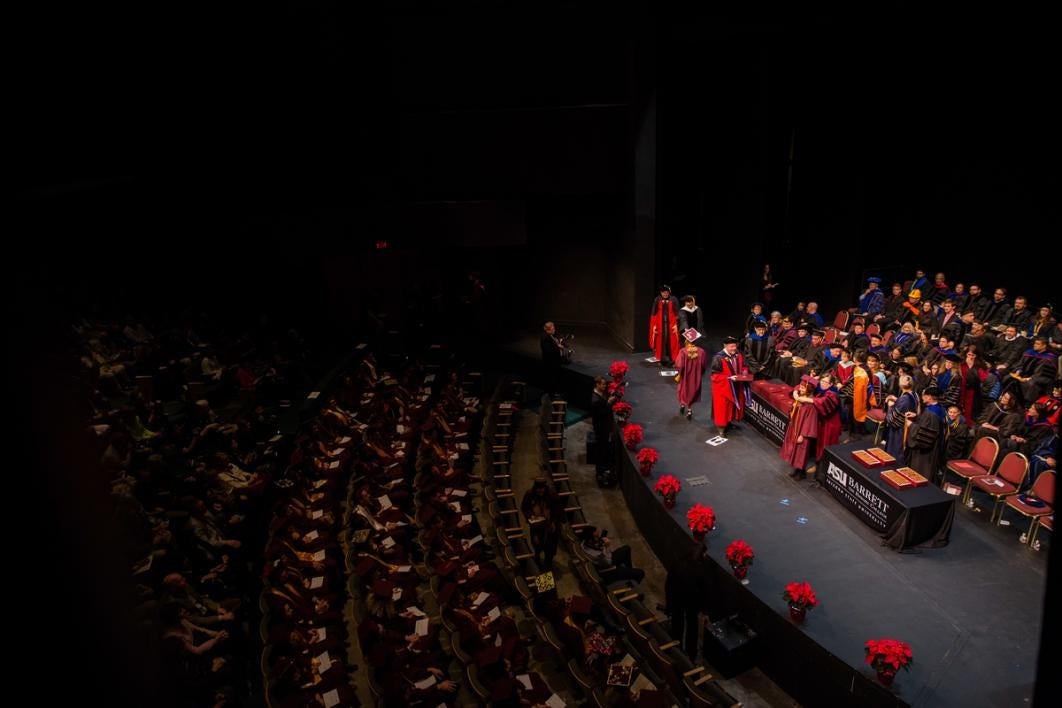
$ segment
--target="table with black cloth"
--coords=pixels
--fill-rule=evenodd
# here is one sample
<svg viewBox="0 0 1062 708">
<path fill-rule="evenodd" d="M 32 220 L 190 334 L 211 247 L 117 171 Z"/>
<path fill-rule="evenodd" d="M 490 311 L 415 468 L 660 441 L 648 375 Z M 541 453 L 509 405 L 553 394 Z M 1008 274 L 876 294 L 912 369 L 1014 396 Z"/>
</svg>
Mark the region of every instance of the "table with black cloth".
<svg viewBox="0 0 1062 708">
<path fill-rule="evenodd" d="M 880 479 L 881 472 L 902 467 L 902 461 L 873 468 L 866 468 L 851 455 L 852 451 L 868 448 L 867 441 L 830 446 L 826 449 L 816 471 L 816 479 L 844 506 L 883 537 L 882 543 L 897 551 L 924 544 L 934 547 L 947 546 L 954 518 L 956 497 L 946 493 L 931 483 L 924 486 L 899 489 Z"/>
</svg>

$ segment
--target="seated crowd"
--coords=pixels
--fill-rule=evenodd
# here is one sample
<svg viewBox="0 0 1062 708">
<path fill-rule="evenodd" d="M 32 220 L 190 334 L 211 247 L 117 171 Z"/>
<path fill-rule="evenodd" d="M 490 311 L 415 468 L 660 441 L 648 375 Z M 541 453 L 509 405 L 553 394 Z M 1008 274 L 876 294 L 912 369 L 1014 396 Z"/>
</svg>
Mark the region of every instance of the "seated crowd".
<svg viewBox="0 0 1062 708">
<path fill-rule="evenodd" d="M 850 438 L 864 435 L 870 425 L 879 424 L 888 451 L 930 478 L 939 477 L 946 461 L 967 456 L 977 438 L 990 435 L 1000 443 L 1002 453 L 1019 450 L 1030 460 L 1029 488 L 1042 471 L 1056 469 L 1059 412 L 1062 407 L 1059 355 L 1062 351 L 1062 327 L 1048 303 L 1033 311 L 1023 295 L 1008 301 L 1006 288 L 996 288 L 988 298 L 978 284 L 949 286 L 942 272 L 931 281 L 919 270 L 911 281 L 891 284 L 890 295 L 880 288 L 880 278 L 871 277 L 856 306 L 838 314 L 831 327 L 826 327 L 815 302 L 799 303 L 791 314 L 765 313 L 759 303 L 753 305 L 742 347 L 749 369 L 758 379 L 780 379 L 793 388 L 802 380 L 813 380 L 816 386 L 826 373 L 839 400 L 843 427 Z M 939 422 L 915 428 L 922 434 L 917 442 L 907 434 L 920 410 L 931 410 Z M 774 405 L 787 417 L 792 403 L 788 389 Z M 932 449 L 932 454 L 920 454 L 911 446 Z"/>
</svg>

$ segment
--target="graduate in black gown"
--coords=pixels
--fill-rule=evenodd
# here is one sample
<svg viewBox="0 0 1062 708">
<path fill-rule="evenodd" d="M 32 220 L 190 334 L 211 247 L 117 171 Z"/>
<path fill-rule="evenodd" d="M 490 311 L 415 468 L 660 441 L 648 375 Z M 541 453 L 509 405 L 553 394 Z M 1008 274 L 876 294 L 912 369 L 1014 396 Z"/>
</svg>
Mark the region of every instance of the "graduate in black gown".
<svg viewBox="0 0 1062 708">
<path fill-rule="evenodd" d="M 942 393 L 937 386 L 931 384 L 922 391 L 922 410 L 916 415 L 908 413 L 908 418 L 911 422 L 908 428 L 906 437 L 907 453 L 907 464 L 925 477 L 932 480 L 936 477 L 942 456 L 946 412 L 937 400 Z"/>
</svg>

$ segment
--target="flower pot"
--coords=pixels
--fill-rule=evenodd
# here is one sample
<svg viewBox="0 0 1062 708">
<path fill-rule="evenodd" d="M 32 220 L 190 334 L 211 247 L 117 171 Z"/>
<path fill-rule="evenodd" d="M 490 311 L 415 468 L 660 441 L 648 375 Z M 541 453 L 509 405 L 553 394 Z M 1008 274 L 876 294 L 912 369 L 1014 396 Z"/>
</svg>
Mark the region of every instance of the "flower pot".
<svg viewBox="0 0 1062 708">
<path fill-rule="evenodd" d="M 640 470 L 641 474 L 645 477 L 650 477 L 652 473 L 653 464 L 640 464 Z"/>
<path fill-rule="evenodd" d="M 748 572 L 748 565 L 732 565 L 732 569 L 736 578 L 740 580 L 745 580 Z"/>
<path fill-rule="evenodd" d="M 700 531 L 692 530 L 691 532 L 694 540 L 698 543 L 703 543 L 705 539 L 707 531 Z"/>
<path fill-rule="evenodd" d="M 877 669 L 877 678 L 880 683 L 885 686 L 891 686 L 894 680 L 896 674 L 895 670 L 890 668 L 886 669 Z"/>
<path fill-rule="evenodd" d="M 807 608 L 802 606 L 794 605 L 790 605 L 789 608 L 791 619 L 795 622 L 802 622 L 806 619 Z"/>
<path fill-rule="evenodd" d="M 663 498 L 663 503 L 666 509 L 673 509 L 676 504 L 676 495 L 672 493 L 670 494 L 665 494 Z"/>
</svg>

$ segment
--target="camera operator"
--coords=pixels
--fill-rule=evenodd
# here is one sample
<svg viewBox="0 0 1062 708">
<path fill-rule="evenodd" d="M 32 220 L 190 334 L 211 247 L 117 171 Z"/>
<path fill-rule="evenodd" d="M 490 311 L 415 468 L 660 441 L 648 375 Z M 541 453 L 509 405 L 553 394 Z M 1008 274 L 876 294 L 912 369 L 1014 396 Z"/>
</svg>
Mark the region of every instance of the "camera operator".
<svg viewBox="0 0 1062 708">
<path fill-rule="evenodd" d="M 543 331 L 540 340 L 540 344 L 542 356 L 543 378 L 543 386 L 546 392 L 552 396 L 557 393 L 560 368 L 565 357 L 563 342 L 556 337 L 556 329 L 553 322 L 546 322 L 543 327 Z"/>
</svg>

